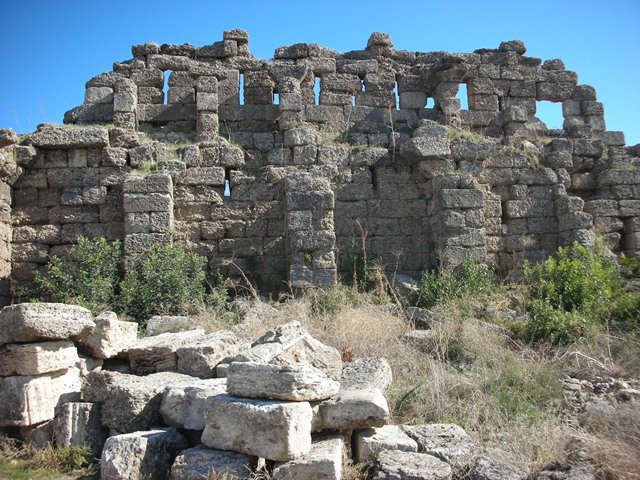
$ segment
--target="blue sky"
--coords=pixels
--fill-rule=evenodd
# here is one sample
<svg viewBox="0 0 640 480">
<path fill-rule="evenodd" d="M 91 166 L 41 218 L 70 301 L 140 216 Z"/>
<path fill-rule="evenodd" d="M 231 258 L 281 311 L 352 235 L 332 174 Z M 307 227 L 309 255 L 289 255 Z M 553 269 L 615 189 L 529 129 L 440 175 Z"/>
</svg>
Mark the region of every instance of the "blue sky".
<svg viewBox="0 0 640 480">
<path fill-rule="evenodd" d="M 242 28 L 249 31 L 251 52 L 258 58 L 271 58 L 276 47 L 299 42 L 317 43 L 341 51 L 363 49 L 372 31 L 389 32 L 395 48 L 422 51 L 470 52 L 479 48 L 497 48 L 502 40 L 520 39 L 525 42 L 530 56 L 563 59 L 567 68 L 578 73 L 579 83 L 593 85 L 604 105 L 607 129 L 625 131 L 627 145 L 640 144 L 640 87 L 640 0 L 541 0 L 531 1 L 461 0 L 450 2 L 426 0 L 366 1 L 324 1 L 320 2 L 237 0 L 218 1 L 58 0 L 0 0 L 2 59 L 0 65 L 0 127 L 10 127 L 20 133 L 26 133 L 45 121 L 61 123 L 64 112 L 82 103 L 85 82 L 94 75 L 111 70 L 113 62 L 131 58 L 131 45 L 148 41 L 163 43 L 191 43 L 199 47 L 221 40 L 223 29 Z M 562 120 L 558 104 L 549 113 L 540 113 L 550 126 L 558 127 Z"/>
</svg>

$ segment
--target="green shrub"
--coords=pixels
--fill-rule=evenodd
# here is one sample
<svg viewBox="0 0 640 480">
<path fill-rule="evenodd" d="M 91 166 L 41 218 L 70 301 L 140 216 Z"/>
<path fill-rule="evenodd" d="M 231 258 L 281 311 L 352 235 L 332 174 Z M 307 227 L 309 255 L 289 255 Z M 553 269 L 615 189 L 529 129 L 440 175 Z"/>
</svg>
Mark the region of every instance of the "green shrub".
<svg viewBox="0 0 640 480">
<path fill-rule="evenodd" d="M 205 268 L 207 259 L 193 252 L 185 252 L 181 245 L 167 244 L 154 244 L 141 260 L 136 268 L 130 270 L 120 285 L 120 309 L 132 317 L 143 326 L 152 315 L 181 315 L 194 313 L 214 300 L 213 296 L 207 294 Z M 222 301 L 216 297 L 216 301 Z"/>
<path fill-rule="evenodd" d="M 489 291 L 497 285 L 494 274 L 486 265 L 479 263 L 472 257 L 467 257 L 458 265 L 452 268 L 428 271 L 424 272 L 418 286 L 416 305 L 423 308 L 430 308 L 438 303 L 452 300 L 467 295 L 473 295 Z"/>
<path fill-rule="evenodd" d="M 617 297 L 613 302 L 610 309 L 609 318 L 614 326 L 619 326 L 626 330 L 640 330 L 640 292 L 634 292 L 624 292 Z M 615 325 L 617 321 L 619 325 Z"/>
<path fill-rule="evenodd" d="M 34 299 L 45 301 L 78 304 L 90 309 L 95 313 L 114 304 L 116 286 L 119 280 L 120 242 L 116 241 L 110 243 L 104 238 L 89 239 L 83 236 L 79 236 L 76 243 L 69 248 L 67 257 L 63 259 L 53 255 L 45 268 L 45 274 L 35 273 L 34 281 L 35 287 L 33 294 Z"/>
</svg>

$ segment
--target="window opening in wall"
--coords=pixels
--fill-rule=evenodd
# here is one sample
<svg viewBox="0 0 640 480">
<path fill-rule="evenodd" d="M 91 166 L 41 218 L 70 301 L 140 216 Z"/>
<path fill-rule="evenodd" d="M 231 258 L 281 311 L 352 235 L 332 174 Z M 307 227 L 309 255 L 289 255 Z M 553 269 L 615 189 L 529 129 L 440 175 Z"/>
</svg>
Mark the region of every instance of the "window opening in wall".
<svg viewBox="0 0 640 480">
<path fill-rule="evenodd" d="M 456 96 L 460 101 L 461 105 L 461 109 L 466 110 L 468 110 L 468 100 L 467 85 L 463 83 L 458 85 L 460 86 L 459 87 L 458 92 Z"/>
<path fill-rule="evenodd" d="M 431 109 L 435 108 L 435 102 L 433 98 L 432 97 L 428 97 L 427 100 L 425 107 L 426 108 Z"/>
<path fill-rule="evenodd" d="M 319 105 L 320 87 L 320 77 L 316 76 L 314 80 L 314 85 L 313 89 L 314 93 L 314 97 L 315 105 Z"/>
<path fill-rule="evenodd" d="M 230 182 L 230 173 L 232 169 L 228 168 L 225 168 L 225 172 L 224 189 L 223 196 L 226 197 L 230 197 L 231 195 Z"/>
<path fill-rule="evenodd" d="M 562 105 L 560 102 L 540 101 L 536 101 L 536 117 L 546 124 L 547 127 L 551 129 L 563 129 L 563 118 Z"/>
<path fill-rule="evenodd" d="M 244 74 L 240 71 L 239 78 L 239 103 L 240 105 L 244 105 Z"/>
<path fill-rule="evenodd" d="M 164 104 L 168 104 L 169 77 L 173 71 L 169 70 L 168 70 L 163 72 L 163 102 Z"/>
<path fill-rule="evenodd" d="M 279 105 L 280 101 L 279 100 L 279 94 L 280 93 L 274 92 L 273 97 L 273 104 L 275 105 Z"/>
<path fill-rule="evenodd" d="M 397 80 L 394 84 L 393 92 L 395 97 L 395 109 L 397 110 L 400 108 L 399 103 L 398 84 Z"/>
<path fill-rule="evenodd" d="M 506 203 L 507 202 L 502 202 L 501 205 L 501 224 L 506 225 L 507 223 Z"/>
</svg>

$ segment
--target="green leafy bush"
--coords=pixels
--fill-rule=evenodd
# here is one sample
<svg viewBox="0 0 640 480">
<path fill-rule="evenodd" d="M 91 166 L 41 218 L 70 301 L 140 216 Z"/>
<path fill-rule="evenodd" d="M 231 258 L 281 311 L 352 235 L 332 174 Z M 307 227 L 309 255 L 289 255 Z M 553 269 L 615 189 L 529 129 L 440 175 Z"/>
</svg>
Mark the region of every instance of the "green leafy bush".
<svg viewBox="0 0 640 480">
<path fill-rule="evenodd" d="M 185 252 L 181 245 L 167 244 L 154 244 L 140 261 L 137 267 L 129 271 L 120 285 L 120 309 L 143 325 L 151 316 L 160 314 L 177 315 L 195 313 L 214 298 L 207 294 L 205 268 L 207 259 L 193 252 Z"/>
<path fill-rule="evenodd" d="M 458 265 L 452 268 L 428 271 L 424 272 L 418 286 L 416 305 L 423 308 L 430 308 L 439 303 L 459 298 L 465 295 L 472 295 L 489 291 L 497 285 L 495 276 L 487 266 L 478 262 L 473 258 L 467 257 Z"/>
<path fill-rule="evenodd" d="M 45 268 L 45 273 L 36 272 L 34 279 L 35 288 L 32 295 L 36 300 L 55 302 L 78 304 L 90 309 L 94 313 L 113 304 L 116 292 L 115 288 L 119 280 L 120 242 L 116 241 L 110 243 L 104 238 L 89 239 L 83 236 L 79 236 L 76 243 L 69 248 L 67 258 L 61 258 L 53 255 Z"/>
</svg>

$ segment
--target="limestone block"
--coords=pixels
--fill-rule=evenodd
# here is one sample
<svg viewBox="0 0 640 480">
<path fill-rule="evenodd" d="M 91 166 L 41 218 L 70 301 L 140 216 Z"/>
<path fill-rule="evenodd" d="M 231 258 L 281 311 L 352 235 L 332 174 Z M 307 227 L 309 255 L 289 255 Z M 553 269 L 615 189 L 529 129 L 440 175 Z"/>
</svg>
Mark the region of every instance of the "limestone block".
<svg viewBox="0 0 640 480">
<path fill-rule="evenodd" d="M 429 160 L 432 159 L 436 160 L 448 157 L 451 153 L 450 145 L 446 135 L 413 137 L 402 145 L 400 151 L 401 155 L 411 161 Z"/>
<path fill-rule="evenodd" d="M 383 451 L 377 456 L 376 463 L 375 474 L 372 480 L 399 480 L 403 479 L 422 480 L 447 480 L 451 478 L 452 472 L 450 465 L 435 457 L 419 453 L 396 451 Z"/>
<path fill-rule="evenodd" d="M 115 431 L 127 433 L 151 428 L 162 424 L 162 419 L 159 411 L 163 392 L 169 386 L 174 386 L 188 385 L 194 382 L 194 378 L 189 376 L 167 372 L 158 373 L 145 376 L 130 375 L 112 371 L 90 372 L 82 389 L 82 401 L 102 403 L 102 424 Z"/>
<path fill-rule="evenodd" d="M 173 183 L 170 175 L 166 174 L 150 174 L 152 175 L 141 176 L 129 176 L 125 178 L 123 185 L 123 193 L 160 193 L 173 194 Z"/>
<path fill-rule="evenodd" d="M 411 426 L 407 425 L 403 426 L 404 432 L 418 443 L 419 451 L 439 458 L 444 461 L 451 463 L 452 461 L 459 460 L 472 454 L 475 447 L 473 442 L 466 432 L 460 426 L 453 424 L 424 424 L 426 425 Z"/>
<path fill-rule="evenodd" d="M 19 428 L 21 438 L 25 443 L 38 448 L 46 448 L 51 446 L 53 435 L 53 420 L 50 420 L 36 425 L 21 427 Z"/>
<path fill-rule="evenodd" d="M 57 445 L 69 446 L 74 445 L 85 445 L 89 446 L 94 457 L 99 457 L 106 437 L 105 433 L 101 424 L 100 405 L 96 403 L 78 402 L 69 402 L 62 405 L 56 416 L 54 423 L 54 438 Z"/>
<path fill-rule="evenodd" d="M 240 346 L 240 341 L 236 335 L 230 331 L 221 331 L 206 335 L 193 343 L 181 347 L 176 350 L 177 360 L 177 370 L 181 373 L 187 374 L 202 378 L 210 378 L 215 377 L 215 366 L 225 358 L 237 354 Z"/>
<path fill-rule="evenodd" d="M 61 402 L 77 400 L 81 387 L 80 371 L 75 367 L 65 372 L 59 372 L 47 375 L 35 376 L 16 376 L 0 378 L 0 395 L 3 400 L 0 404 L 0 427 L 9 426 L 29 426 L 53 419 L 55 414 L 55 409 Z"/>
<path fill-rule="evenodd" d="M 204 330 L 200 328 L 176 333 L 166 333 L 150 337 L 141 338 L 133 345 L 129 349 L 129 357 L 131 366 L 133 373 L 140 375 L 146 375 L 150 373 L 166 371 L 177 371 L 177 350 L 184 345 L 195 341 L 204 336 Z"/>
<path fill-rule="evenodd" d="M 374 460 L 379 452 L 389 450 L 396 450 L 408 452 L 418 452 L 418 445 L 415 440 L 406 435 L 399 426 L 391 425 L 386 425 L 378 428 L 359 430 L 354 432 L 352 440 L 354 455 L 354 460 L 359 463 L 370 462 Z"/>
<path fill-rule="evenodd" d="M 283 402 L 266 400 L 242 399 L 226 395 L 219 395 L 208 399 L 205 409 L 206 426 L 202 435 L 202 443 L 212 448 L 234 451 L 278 461 L 286 461 L 297 458 L 309 452 L 311 448 L 311 432 L 312 410 L 308 402 Z"/>
<path fill-rule="evenodd" d="M 210 449 L 201 444 L 195 447 L 185 450 L 177 456 L 171 469 L 170 480 L 200 480 L 208 478 L 217 478 L 240 479 L 249 478 L 258 465 L 258 458 L 233 452 L 227 451 Z"/>
<path fill-rule="evenodd" d="M 120 112 L 131 113 L 135 112 L 137 104 L 137 95 L 133 93 L 121 92 L 114 94 L 114 112 Z"/>
<path fill-rule="evenodd" d="M 232 362 L 227 372 L 227 389 L 229 394 L 239 397 L 258 398 L 279 400 L 302 401 L 317 401 L 326 399 L 337 393 L 340 387 L 339 382 L 330 379 L 321 371 L 306 364 L 290 365 L 278 365 L 250 362 Z"/>
<path fill-rule="evenodd" d="M 168 194 L 156 193 L 125 193 L 123 204 L 125 213 L 156 212 L 162 212 L 171 210 L 173 207 L 172 197 Z"/>
<path fill-rule="evenodd" d="M 484 205 L 483 195 L 482 191 L 473 189 L 441 189 L 434 196 L 434 209 L 481 209 Z"/>
<path fill-rule="evenodd" d="M 152 317 L 147 321 L 145 333 L 147 337 L 157 335 L 162 333 L 175 332 L 185 330 L 185 328 L 189 323 L 189 317 L 185 316 L 178 316 L 158 315 Z"/>
<path fill-rule="evenodd" d="M 5 307 L 0 312 L 0 345 L 7 343 L 14 343 L 35 342 L 45 340 L 64 340 L 69 339 L 78 340 L 86 336 L 91 332 L 95 325 L 91 312 L 83 307 L 77 306 L 53 303 L 24 303 Z"/>
<path fill-rule="evenodd" d="M 376 388 L 342 391 L 330 399 L 322 402 L 314 406 L 313 431 L 329 430 L 344 430 L 380 427 L 386 424 L 389 419 L 389 408 L 386 399 L 380 390 Z"/>
<path fill-rule="evenodd" d="M 344 364 L 340 380 L 341 390 L 356 390 L 370 388 L 377 388 L 383 391 L 392 383 L 392 373 L 391 368 L 387 360 L 381 357 L 363 357 Z"/>
<path fill-rule="evenodd" d="M 225 181 L 225 175 L 224 168 L 220 167 L 195 167 L 191 168 L 188 168 L 184 174 L 180 178 L 177 182 L 187 185 L 202 185 L 223 186 Z"/>
<path fill-rule="evenodd" d="M 204 407 L 207 398 L 218 395 L 227 393 L 226 388 L 227 382 L 225 378 L 200 381 L 196 384 L 185 386 L 170 386 L 164 391 L 160 407 L 160 413 L 166 424 L 173 427 L 194 430 L 201 430 L 205 429 Z"/>
<path fill-rule="evenodd" d="M 137 340 L 137 332 L 138 324 L 134 322 L 119 321 L 116 314 L 112 312 L 106 312 L 95 318 L 95 327 L 91 334 L 86 337 L 81 341 L 81 345 L 89 351 L 93 357 L 104 359 L 113 358 L 119 354 L 127 351 Z"/>
<path fill-rule="evenodd" d="M 299 128 L 293 128 L 288 130 L 284 132 L 284 146 L 288 147 L 310 145 L 318 144 L 318 134 L 317 130 L 310 128 L 305 128 L 301 127 Z"/>
<path fill-rule="evenodd" d="M 57 341 L 55 342 L 46 342 L 26 344 L 12 344 L 0 349 L 0 376 L 20 375 L 21 376 L 36 376 L 41 374 L 63 370 L 67 370 L 76 364 L 79 360 L 78 354 L 73 342 L 67 341 Z"/>
<path fill-rule="evenodd" d="M 101 469 L 101 479 L 105 480 L 126 479 L 140 479 L 147 478 L 154 479 L 167 478 L 175 458 L 180 452 L 188 447 L 187 441 L 183 435 L 173 428 L 167 428 L 113 436 L 105 442 L 100 463 Z"/>
<path fill-rule="evenodd" d="M 107 104 L 113 102 L 113 88 L 107 87 L 89 87 L 85 89 L 84 104 L 91 104 L 102 103 Z"/>
<path fill-rule="evenodd" d="M 329 480 L 340 479 L 342 474 L 342 456 L 344 443 L 341 434 L 332 434 L 313 439 L 310 452 L 297 459 L 281 463 L 276 463 L 275 467 L 272 473 L 273 480 Z"/>
<path fill-rule="evenodd" d="M 528 476 L 527 471 L 488 455 L 482 455 L 477 457 L 471 469 L 471 478 L 478 480 L 491 480 L 495 479 L 510 480 L 527 480 Z"/>
<path fill-rule="evenodd" d="M 35 132 L 29 135 L 28 139 L 31 144 L 37 147 L 46 148 L 97 148 L 109 146 L 108 129 L 101 127 L 59 127 L 48 124 L 44 124 Z"/>
</svg>

